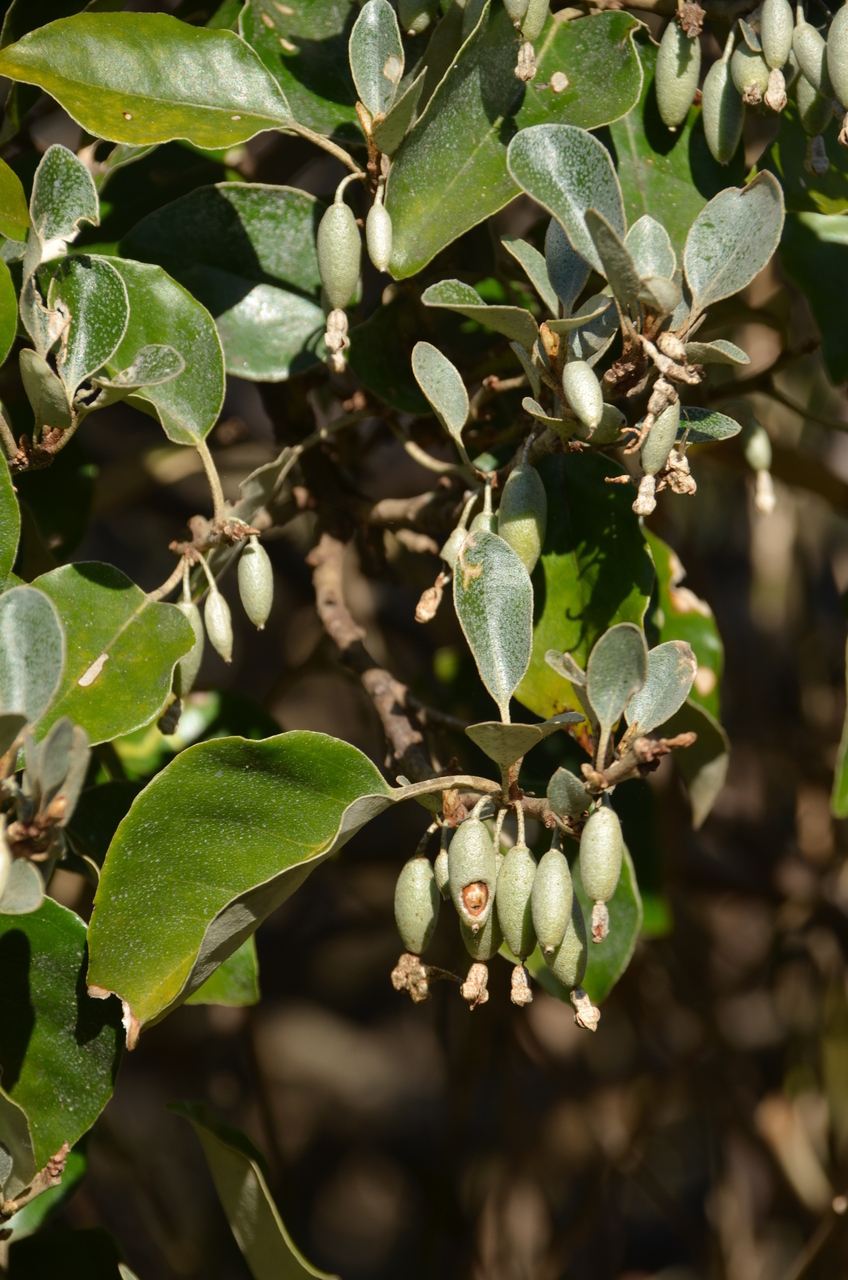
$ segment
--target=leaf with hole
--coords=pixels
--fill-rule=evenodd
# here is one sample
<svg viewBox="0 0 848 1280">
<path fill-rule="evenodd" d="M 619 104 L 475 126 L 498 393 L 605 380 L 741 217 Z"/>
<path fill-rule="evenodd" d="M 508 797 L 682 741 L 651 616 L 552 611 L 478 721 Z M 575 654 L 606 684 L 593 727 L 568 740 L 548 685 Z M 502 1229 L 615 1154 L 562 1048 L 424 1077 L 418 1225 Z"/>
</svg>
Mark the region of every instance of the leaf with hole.
<svg viewBox="0 0 848 1280">
<path fill-rule="evenodd" d="M 50 283 L 47 306 L 61 315 L 65 327 L 56 364 L 68 397 L 72 401 L 80 385 L 110 361 L 126 333 L 129 317 L 129 301 L 126 287 L 119 273 L 105 259 L 74 256 L 61 261 Z"/>
<path fill-rule="evenodd" d="M 699 214 L 688 233 L 684 254 L 684 269 L 692 296 L 692 320 L 709 306 L 744 289 L 769 262 L 780 241 L 784 218 L 783 196 L 780 186 L 772 174 L 762 170 L 744 189 L 728 188 L 712 199 Z"/>
<path fill-rule="evenodd" d="M 462 431 L 467 421 L 470 408 L 467 392 L 458 369 L 431 343 L 418 342 L 412 352 L 412 367 L 415 378 L 443 427 L 462 449 Z"/>
<path fill-rule="evenodd" d="M 643 631 L 633 623 L 620 623 L 611 628 L 602 635 L 592 649 L 586 671 L 588 696 L 602 729 L 608 733 L 619 719 L 633 694 L 643 687 L 648 673 L 648 652 Z"/>
<path fill-rule="evenodd" d="M 19 586 L 0 594 L 0 711 L 19 713 L 32 725 L 39 721 L 57 694 L 64 670 L 66 647 L 63 625 L 56 607 L 46 594 L 30 586 Z"/>
<path fill-rule="evenodd" d="M 697 661 L 690 645 L 684 640 L 672 640 L 654 647 L 648 654 L 647 676 L 643 685 L 630 699 L 625 712 L 628 725 L 637 725 L 640 734 L 646 735 L 668 720 L 680 707 L 689 695 L 697 670 Z"/>
<path fill-rule="evenodd" d="M 404 53 L 395 12 L 387 0 L 368 0 L 363 6 L 351 32 L 348 51 L 352 77 L 361 101 L 373 117 L 386 115 L 393 105 L 404 70 Z"/>
<path fill-rule="evenodd" d="M 454 279 L 443 281 L 427 288 L 421 296 L 421 301 L 427 306 L 445 308 L 478 322 L 531 350 L 538 336 L 538 325 L 529 311 L 522 307 L 486 304 L 482 297 L 471 286 Z"/>
<path fill-rule="evenodd" d="M 515 552 L 503 539 L 492 533 L 479 531 L 470 534 L 463 544 L 454 568 L 454 601 L 457 615 L 485 686 L 498 705 L 503 720 L 508 721 L 509 701 L 527 671 L 532 644 L 533 591 L 527 570 Z"/>
</svg>

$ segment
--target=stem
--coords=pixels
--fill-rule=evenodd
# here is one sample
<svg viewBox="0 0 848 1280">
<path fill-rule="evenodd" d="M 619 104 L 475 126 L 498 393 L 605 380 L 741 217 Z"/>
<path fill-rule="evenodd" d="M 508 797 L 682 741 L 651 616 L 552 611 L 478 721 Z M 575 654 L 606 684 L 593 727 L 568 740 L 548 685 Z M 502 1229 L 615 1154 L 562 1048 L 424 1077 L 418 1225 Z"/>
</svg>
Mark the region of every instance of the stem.
<svg viewBox="0 0 848 1280">
<path fill-rule="evenodd" d="M 458 466 L 454 463 L 443 462 L 434 458 L 430 455 L 414 441 L 409 438 L 398 425 L 390 420 L 388 424 L 395 437 L 401 442 L 405 451 L 413 460 L 426 469 L 439 474 L 456 475 L 468 480 L 468 470 L 463 466 Z"/>
<path fill-rule="evenodd" d="M 151 592 L 147 593 L 148 600 L 152 602 L 163 600 L 179 583 L 184 577 L 184 566 L 188 565 L 184 557 L 183 557 L 167 580 L 158 588 Z"/>
<path fill-rule="evenodd" d="M 427 846 L 431 837 L 439 828 L 439 823 L 435 820 L 425 831 L 422 836 L 416 849 L 416 856 L 424 856 Z"/>
<path fill-rule="evenodd" d="M 219 475 L 206 441 L 204 439 L 197 442 L 195 447 L 202 461 L 213 498 L 213 519 L 217 522 L 223 522 L 226 518 L 226 504 Z"/>
<path fill-rule="evenodd" d="M 218 590 L 215 580 L 206 560 L 203 556 L 198 557 L 199 563 L 202 567 L 206 577 L 210 593 L 213 594 Z"/>
<path fill-rule="evenodd" d="M 521 805 L 516 805 L 516 811 L 517 825 L 518 829 L 517 836 L 517 842 L 523 845 L 526 843 L 525 838 L 525 824 L 523 808 Z"/>
<path fill-rule="evenodd" d="M 18 451 L 18 447 L 13 434 L 6 420 L 4 415 L 0 412 L 0 438 L 9 461 L 12 461 L 17 455 Z"/>
<path fill-rule="evenodd" d="M 336 189 L 334 197 L 334 203 L 339 204 L 344 203 L 344 191 L 349 184 L 357 180 L 364 180 L 366 176 L 362 171 L 357 171 L 346 176 L 339 184 Z"/>
<path fill-rule="evenodd" d="M 508 810 L 505 808 L 500 808 L 498 811 L 495 824 L 493 842 L 497 853 L 500 847 L 501 834 L 503 826 Z"/>
<path fill-rule="evenodd" d="M 356 174 L 364 178 L 366 176 L 364 172 L 348 153 L 324 136 L 311 130 L 293 121 L 279 132 L 293 133 L 303 137 L 326 151 L 339 160 Z"/>
</svg>

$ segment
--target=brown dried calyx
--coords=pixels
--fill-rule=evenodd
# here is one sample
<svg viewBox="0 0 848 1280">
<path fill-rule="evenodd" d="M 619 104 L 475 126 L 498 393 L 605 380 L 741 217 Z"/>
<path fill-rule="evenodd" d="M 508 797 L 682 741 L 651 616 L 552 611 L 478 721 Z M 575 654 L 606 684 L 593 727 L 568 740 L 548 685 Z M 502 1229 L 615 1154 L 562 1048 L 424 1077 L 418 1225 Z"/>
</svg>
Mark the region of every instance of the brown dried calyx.
<svg viewBox="0 0 848 1280">
<path fill-rule="evenodd" d="M 679 24 L 684 33 L 691 39 L 697 38 L 701 33 L 705 16 L 705 11 L 696 0 L 686 0 L 679 6 L 678 19 Z"/>
<path fill-rule="evenodd" d="M 462 891 L 462 899 L 465 907 L 469 914 L 476 917 L 481 915 L 485 911 L 489 898 L 488 886 L 483 881 L 476 881 L 466 886 Z"/>
</svg>

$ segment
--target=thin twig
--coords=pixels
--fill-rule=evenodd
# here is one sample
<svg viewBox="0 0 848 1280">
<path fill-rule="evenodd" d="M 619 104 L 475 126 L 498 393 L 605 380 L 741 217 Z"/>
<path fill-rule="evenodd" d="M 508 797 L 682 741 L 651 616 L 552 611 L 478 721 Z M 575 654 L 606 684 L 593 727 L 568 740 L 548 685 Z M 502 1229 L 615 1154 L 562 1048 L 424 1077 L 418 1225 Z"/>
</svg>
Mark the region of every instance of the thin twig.
<svg viewBox="0 0 848 1280">
<path fill-rule="evenodd" d="M 184 557 L 181 557 L 175 569 L 166 581 L 158 588 L 151 592 L 147 593 L 148 600 L 152 602 L 163 600 L 180 582 L 183 576 L 184 568 Z"/>
<path fill-rule="evenodd" d="M 404 449 L 411 458 L 422 467 L 435 473 L 443 475 L 456 475 L 467 480 L 470 472 L 464 467 L 454 463 L 444 462 L 434 458 L 430 455 L 414 441 L 408 437 L 402 429 L 388 417 L 386 420 L 392 432 L 401 443 Z M 473 479 L 473 470 L 470 475 Z"/>
<path fill-rule="evenodd" d="M 210 451 L 205 439 L 200 439 L 195 446 L 202 461 L 213 498 L 213 521 L 218 522 L 225 522 L 227 509 L 219 475 Z"/>
<path fill-rule="evenodd" d="M 293 133 L 303 137 L 326 151 L 339 160 L 354 173 L 366 177 L 365 173 L 349 154 L 326 137 L 311 130 L 305 126 L 293 121 L 280 131 L 284 133 Z"/>
<path fill-rule="evenodd" d="M 464 732 L 470 722 L 429 706 L 408 692 L 406 698 L 406 705 L 412 708 L 418 715 L 423 724 L 433 723 L 458 732 Z"/>
</svg>

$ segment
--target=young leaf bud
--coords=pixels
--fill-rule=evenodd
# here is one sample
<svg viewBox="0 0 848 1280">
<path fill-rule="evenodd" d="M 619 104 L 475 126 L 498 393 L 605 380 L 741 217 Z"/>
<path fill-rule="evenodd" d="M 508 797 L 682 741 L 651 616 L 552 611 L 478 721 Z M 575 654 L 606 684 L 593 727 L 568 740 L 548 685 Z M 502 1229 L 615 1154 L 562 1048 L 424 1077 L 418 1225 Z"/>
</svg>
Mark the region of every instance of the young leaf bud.
<svg viewBox="0 0 848 1280">
<path fill-rule="evenodd" d="M 561 941 L 552 953 L 544 954 L 545 961 L 554 976 L 569 990 L 578 986 L 584 977 L 587 963 L 587 939 L 584 919 L 579 899 L 574 895 L 566 927 Z"/>
<path fill-rule="evenodd" d="M 505 484 L 498 512 L 497 532 L 513 549 L 526 567 L 528 573 L 532 573 L 541 553 L 547 525 L 547 494 L 536 468 L 522 462 L 512 470 Z"/>
<path fill-rule="evenodd" d="M 760 19 L 760 36 L 764 58 L 770 68 L 781 69 L 787 61 L 792 47 L 794 24 L 792 8 L 788 0 L 763 0 Z"/>
<path fill-rule="evenodd" d="M 532 920 L 539 944 L 544 954 L 551 954 L 560 943 L 565 932 L 572 906 L 573 888 L 567 858 L 559 849 L 553 848 L 544 854 L 538 865 L 531 892 L 531 908 Z"/>
<path fill-rule="evenodd" d="M 654 420 L 641 450 L 641 461 L 644 472 L 649 475 L 656 475 L 664 466 L 675 442 L 680 421 L 680 401 L 676 398 L 661 411 Z"/>
<path fill-rule="evenodd" d="M 458 827 L 451 841 L 448 854 L 450 894 L 455 908 L 461 919 L 472 933 L 477 933 L 493 915 L 498 866 L 493 844 L 487 828 L 479 819 L 469 818 Z"/>
<path fill-rule="evenodd" d="M 537 863 L 530 849 L 520 842 L 508 851 L 499 873 L 496 896 L 496 907 L 500 926 L 507 945 L 514 955 L 523 960 L 532 952 L 536 944 L 536 936 L 532 920 L 531 897 L 532 888 L 537 869 Z"/>
<path fill-rule="evenodd" d="M 366 243 L 370 259 L 379 272 L 386 272 L 389 266 L 392 250 L 392 223 L 390 215 L 381 202 L 375 201 L 366 217 Z"/>
<path fill-rule="evenodd" d="M 538 39 L 542 32 L 549 13 L 549 0 L 529 0 L 525 14 L 520 25 L 521 34 L 524 41 L 533 43 Z"/>
<path fill-rule="evenodd" d="M 404 946 L 408 952 L 417 955 L 423 954 L 432 938 L 438 919 L 441 901 L 432 865 L 427 857 L 419 856 L 408 860 L 400 872 L 395 889 L 394 906 L 396 924 Z"/>
<path fill-rule="evenodd" d="M 400 27 L 410 36 L 421 34 L 428 28 L 438 8 L 437 0 L 398 0 L 397 8 Z"/>
<path fill-rule="evenodd" d="M 442 899 L 446 900 L 450 897 L 449 878 L 449 869 L 448 852 L 446 848 L 442 848 L 436 857 L 434 864 L 434 875 L 436 884 Z"/>
<path fill-rule="evenodd" d="M 176 671 L 175 692 L 178 698 L 186 696 L 193 687 L 202 661 L 205 637 L 202 619 L 198 607 L 189 600 L 182 600 L 177 602 L 176 606 L 189 621 L 195 636 L 195 642 L 192 648 L 179 660 Z"/>
<path fill-rule="evenodd" d="M 585 826 L 580 839 L 580 874 L 586 894 L 595 903 L 605 903 L 613 896 L 620 876 L 623 854 L 623 842 L 619 820 L 614 810 L 606 805 L 594 810 Z M 593 914 L 593 941 L 600 942 L 606 935 L 606 930 L 595 932 L 595 918 Z M 598 912 L 598 924 L 602 924 L 601 917 L 605 916 L 608 925 L 608 915 L 604 912 Z"/>
<path fill-rule="evenodd" d="M 711 153 L 718 163 L 727 164 L 736 152 L 741 137 L 744 118 L 744 106 L 740 95 L 733 82 L 729 66 L 733 37 L 731 31 L 723 56 L 710 67 L 703 86 L 702 95 L 703 122 L 706 139 Z"/>
<path fill-rule="evenodd" d="M 828 72 L 827 61 L 827 43 L 821 33 L 805 19 L 802 6 L 798 5 L 796 12 L 796 24 L 793 35 L 793 50 L 801 72 L 820 94 L 831 99 L 834 92 Z"/>
<path fill-rule="evenodd" d="M 566 364 L 563 370 L 562 379 L 563 390 L 568 404 L 581 422 L 591 429 L 596 428 L 602 419 L 604 401 L 600 384 L 593 370 L 585 361 L 575 360 Z"/>
<path fill-rule="evenodd" d="M 698 38 L 690 39 L 676 21 L 671 20 L 664 31 L 656 61 L 655 86 L 658 108 L 664 124 L 673 132 L 685 121 L 697 88 L 701 61 L 701 48 Z"/>
<path fill-rule="evenodd" d="M 251 536 L 240 557 L 238 565 L 238 582 L 241 601 L 247 615 L 250 620 L 258 630 L 263 630 L 270 613 L 273 600 L 273 572 L 270 560 L 264 548 L 260 545 L 255 536 Z"/>
<path fill-rule="evenodd" d="M 361 239 L 353 212 L 341 197 L 327 208 L 320 222 L 317 235 L 317 253 L 319 272 L 329 305 L 334 310 L 346 307 L 354 295 L 360 275 L 361 253 Z"/>
<path fill-rule="evenodd" d="M 802 126 L 806 133 L 813 137 L 823 133 L 829 122 L 832 109 L 832 100 L 821 96 L 803 73 L 799 76 L 796 90 L 798 113 Z"/>
<path fill-rule="evenodd" d="M 746 105 L 755 105 L 761 102 L 769 86 L 770 69 L 761 54 L 751 50 L 745 42 L 741 41 L 731 57 L 730 66 L 733 82 Z"/>
<path fill-rule="evenodd" d="M 228 665 L 232 659 L 233 633 L 230 609 L 226 601 L 216 587 L 210 585 L 204 609 L 204 619 L 207 633 L 212 646 Z"/>
<path fill-rule="evenodd" d="M 491 911 L 486 921 L 474 932 L 468 925 L 464 919 L 460 917 L 460 928 L 461 936 L 467 951 L 475 961 L 486 961 L 494 957 L 498 952 L 503 941 L 503 937 L 496 912 Z"/>
</svg>

